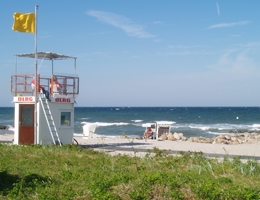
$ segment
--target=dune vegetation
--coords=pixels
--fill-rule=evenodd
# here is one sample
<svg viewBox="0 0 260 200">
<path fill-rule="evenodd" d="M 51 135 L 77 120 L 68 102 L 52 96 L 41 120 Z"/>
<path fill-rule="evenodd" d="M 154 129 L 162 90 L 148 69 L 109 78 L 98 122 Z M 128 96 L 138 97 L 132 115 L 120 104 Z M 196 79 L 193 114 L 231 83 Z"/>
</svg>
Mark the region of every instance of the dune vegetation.
<svg viewBox="0 0 260 200">
<path fill-rule="evenodd" d="M 115 156 L 74 145 L 58 146 L 48 146 L 32 145 L 28 146 L 8 145 L 0 144 L 0 198 L 3 199 L 260 199 L 260 166 L 258 162 L 254 160 L 250 160 L 245 163 L 241 162 L 239 157 L 230 159 L 227 155 L 223 160 L 205 158 L 202 153 L 198 152 L 182 153 L 173 156 L 166 153 L 155 148 L 152 152 L 148 152 L 146 156 L 141 158 L 134 156 L 119 155 Z"/>
</svg>

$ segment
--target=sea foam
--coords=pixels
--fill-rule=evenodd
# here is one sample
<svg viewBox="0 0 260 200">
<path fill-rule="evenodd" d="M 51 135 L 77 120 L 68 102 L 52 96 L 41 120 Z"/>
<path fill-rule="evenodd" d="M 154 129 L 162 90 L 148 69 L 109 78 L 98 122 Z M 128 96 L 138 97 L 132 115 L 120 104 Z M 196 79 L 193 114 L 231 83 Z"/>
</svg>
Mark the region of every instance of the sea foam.
<svg viewBox="0 0 260 200">
<path fill-rule="evenodd" d="M 157 123 L 162 124 L 167 124 L 168 125 L 175 124 L 177 122 L 171 121 L 157 121 Z"/>
<path fill-rule="evenodd" d="M 131 120 L 132 122 L 136 122 L 136 123 L 144 121 L 142 120 Z"/>
<path fill-rule="evenodd" d="M 81 124 L 95 123 L 97 126 L 118 126 L 127 125 L 130 123 L 118 122 L 113 123 L 103 122 L 81 122 Z"/>
</svg>

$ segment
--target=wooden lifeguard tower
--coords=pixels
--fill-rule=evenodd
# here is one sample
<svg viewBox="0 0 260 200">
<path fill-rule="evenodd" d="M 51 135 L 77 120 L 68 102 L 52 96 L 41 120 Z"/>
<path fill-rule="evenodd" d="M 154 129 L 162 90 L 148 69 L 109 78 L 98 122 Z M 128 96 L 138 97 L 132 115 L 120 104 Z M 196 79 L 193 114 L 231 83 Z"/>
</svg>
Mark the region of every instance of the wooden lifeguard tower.
<svg viewBox="0 0 260 200">
<path fill-rule="evenodd" d="M 39 52 L 37 55 L 38 59 L 43 59 L 52 61 L 52 74 L 48 77 L 42 77 L 37 73 L 36 90 L 36 96 L 32 87 L 32 81 L 34 80 L 35 74 L 16 74 L 11 76 L 11 92 L 13 95 L 13 101 L 15 104 L 14 127 L 15 125 L 14 144 L 39 144 L 43 145 L 52 144 L 59 145 L 72 143 L 74 128 L 74 104 L 79 92 L 79 78 L 76 74 L 76 57 L 72 57 L 50 52 Z M 74 75 L 68 76 L 53 74 L 53 60 L 61 60 L 64 59 L 75 59 L 74 71 Z M 16 57 L 20 57 L 35 58 L 35 53 L 29 54 L 17 54 Z M 45 91 L 49 92 L 49 101 L 41 88 L 44 88 Z M 61 84 L 58 88 L 56 84 Z M 17 67 L 15 63 L 15 72 Z"/>
</svg>

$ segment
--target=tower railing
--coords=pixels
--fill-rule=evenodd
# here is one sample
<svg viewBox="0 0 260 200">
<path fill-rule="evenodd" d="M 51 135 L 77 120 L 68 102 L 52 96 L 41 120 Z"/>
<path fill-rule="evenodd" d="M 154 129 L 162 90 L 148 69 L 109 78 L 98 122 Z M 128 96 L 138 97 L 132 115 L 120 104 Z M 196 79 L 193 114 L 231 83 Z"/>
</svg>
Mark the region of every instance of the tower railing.
<svg viewBox="0 0 260 200">
<path fill-rule="evenodd" d="M 38 95 L 40 92 L 40 88 L 44 87 L 43 88 L 50 93 L 50 97 L 62 97 L 73 98 L 77 98 L 77 97 L 79 93 L 79 77 L 71 76 L 53 75 L 49 78 L 44 77 L 40 77 L 40 73 L 37 76 L 37 86 Z M 11 92 L 13 96 L 32 96 L 34 95 L 34 91 L 32 86 L 32 82 L 34 77 L 34 74 L 21 74 L 17 75 L 12 75 L 11 78 Z M 59 83 L 59 88 L 55 90 L 54 89 L 54 85 L 56 84 Z"/>
</svg>

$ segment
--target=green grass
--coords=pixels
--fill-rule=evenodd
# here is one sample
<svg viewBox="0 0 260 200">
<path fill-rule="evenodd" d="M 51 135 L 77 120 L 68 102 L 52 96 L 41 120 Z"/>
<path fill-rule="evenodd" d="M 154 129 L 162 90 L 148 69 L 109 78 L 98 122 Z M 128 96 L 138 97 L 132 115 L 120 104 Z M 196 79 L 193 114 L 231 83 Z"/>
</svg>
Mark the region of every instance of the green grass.
<svg viewBox="0 0 260 200">
<path fill-rule="evenodd" d="M 168 155 L 164 152 L 154 148 L 155 157 L 148 153 L 144 158 L 131 157 L 124 155 L 111 156 L 107 154 L 71 145 L 63 146 L 45 146 L 33 145 L 29 146 L 5 145 L 0 145 L 0 199 L 260 199 L 260 165 L 255 161 L 241 162 L 240 158 L 231 159 L 227 157 L 221 162 L 216 159 L 208 159 L 204 157 L 202 153 L 182 153 L 177 156 Z"/>
</svg>

